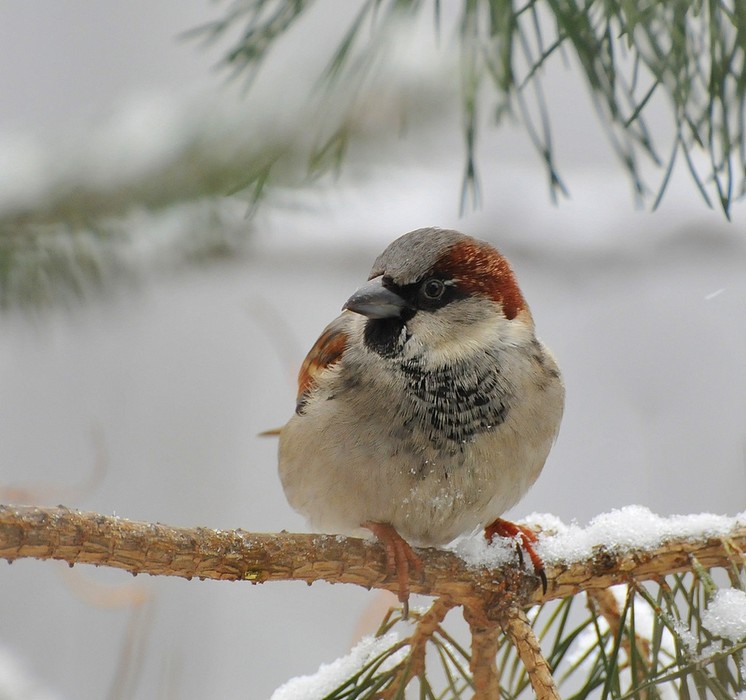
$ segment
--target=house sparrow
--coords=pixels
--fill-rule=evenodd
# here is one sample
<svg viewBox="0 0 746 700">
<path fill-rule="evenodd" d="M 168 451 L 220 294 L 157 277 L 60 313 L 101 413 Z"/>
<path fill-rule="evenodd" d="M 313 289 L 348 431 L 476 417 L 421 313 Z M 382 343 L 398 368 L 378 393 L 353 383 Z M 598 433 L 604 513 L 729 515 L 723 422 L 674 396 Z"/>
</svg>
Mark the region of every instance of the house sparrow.
<svg viewBox="0 0 746 700">
<path fill-rule="evenodd" d="M 530 530 L 499 519 L 501 514 L 518 502 L 538 477 L 557 434 L 564 406 L 564 388 L 558 367 L 548 349 L 536 338 L 532 316 L 506 259 L 489 244 L 449 229 L 425 228 L 407 233 L 390 244 L 374 263 L 368 281 L 346 301 L 342 314 L 328 325 L 301 365 L 296 413 L 280 431 L 279 472 L 288 502 L 320 531 L 357 535 L 367 528 L 385 543 L 389 568 L 399 575 L 399 598 L 407 609 L 410 568 L 421 570 L 421 561 L 409 545 L 442 546 L 459 536 L 483 527 L 488 540 L 497 535 L 516 537 L 532 559 L 536 572 L 544 575 L 541 561 L 531 546 L 537 536 Z"/>
</svg>

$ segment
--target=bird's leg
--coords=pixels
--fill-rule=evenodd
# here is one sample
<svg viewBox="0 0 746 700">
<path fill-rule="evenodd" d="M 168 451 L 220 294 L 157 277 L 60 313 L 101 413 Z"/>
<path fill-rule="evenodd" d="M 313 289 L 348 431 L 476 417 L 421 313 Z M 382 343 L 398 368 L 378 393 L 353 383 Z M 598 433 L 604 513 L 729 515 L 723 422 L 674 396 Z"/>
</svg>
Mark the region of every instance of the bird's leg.
<svg viewBox="0 0 746 700">
<path fill-rule="evenodd" d="M 531 560 L 535 572 L 541 581 L 543 593 L 546 594 L 547 590 L 547 580 L 542 559 L 538 555 L 533 546 L 539 540 L 536 532 L 529 528 L 499 518 L 485 528 L 484 535 L 487 541 L 491 542 L 496 535 L 506 538 L 514 539 L 517 538 L 518 542 L 518 552 L 522 563 L 523 561 L 522 551 L 526 552 Z"/>
<path fill-rule="evenodd" d="M 390 524 L 376 521 L 366 521 L 361 525 L 370 531 L 384 544 L 387 560 L 387 568 L 389 573 L 396 574 L 399 586 L 398 591 L 398 599 L 402 605 L 404 619 L 408 618 L 408 603 L 410 591 L 409 586 L 411 568 L 421 573 L 423 568 L 422 561 L 412 548 Z"/>
</svg>

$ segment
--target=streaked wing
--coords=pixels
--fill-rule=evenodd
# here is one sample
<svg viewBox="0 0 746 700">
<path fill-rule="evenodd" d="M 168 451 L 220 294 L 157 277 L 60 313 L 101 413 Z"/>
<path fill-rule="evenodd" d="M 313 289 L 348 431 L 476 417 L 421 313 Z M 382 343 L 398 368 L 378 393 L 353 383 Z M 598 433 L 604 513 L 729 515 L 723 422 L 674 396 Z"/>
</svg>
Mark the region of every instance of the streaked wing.
<svg viewBox="0 0 746 700">
<path fill-rule="evenodd" d="M 296 413 L 301 414 L 310 393 L 317 384 L 319 376 L 329 367 L 338 362 L 342 357 L 347 345 L 348 340 L 347 325 L 349 321 L 349 312 L 345 312 L 327 326 L 307 355 L 301 366 L 298 376 L 298 389 L 296 409 Z"/>
</svg>

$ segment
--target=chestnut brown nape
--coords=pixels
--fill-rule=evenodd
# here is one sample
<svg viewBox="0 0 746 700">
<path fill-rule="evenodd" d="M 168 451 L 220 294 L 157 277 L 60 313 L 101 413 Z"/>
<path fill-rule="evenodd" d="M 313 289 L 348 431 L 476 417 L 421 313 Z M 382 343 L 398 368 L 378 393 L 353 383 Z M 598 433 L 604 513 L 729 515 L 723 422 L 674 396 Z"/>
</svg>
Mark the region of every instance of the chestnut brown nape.
<svg viewBox="0 0 746 700">
<path fill-rule="evenodd" d="M 518 285 L 514 274 L 508 262 L 498 251 L 488 244 L 476 239 L 467 239 L 460 242 L 450 248 L 441 258 L 437 264 L 437 268 L 448 271 L 449 275 L 458 282 L 459 287 L 466 293 L 483 295 L 502 305 L 505 317 L 510 320 L 514 319 L 527 305 Z"/>
<path fill-rule="evenodd" d="M 369 278 L 385 275 L 398 285 L 403 286 L 415 283 L 433 274 L 456 280 L 462 292 L 480 294 L 502 305 L 506 318 L 513 319 L 527 306 L 508 261 L 494 248 L 485 242 L 454 230 L 435 228 L 422 228 L 407 233 L 392 242 L 374 263 Z"/>
</svg>

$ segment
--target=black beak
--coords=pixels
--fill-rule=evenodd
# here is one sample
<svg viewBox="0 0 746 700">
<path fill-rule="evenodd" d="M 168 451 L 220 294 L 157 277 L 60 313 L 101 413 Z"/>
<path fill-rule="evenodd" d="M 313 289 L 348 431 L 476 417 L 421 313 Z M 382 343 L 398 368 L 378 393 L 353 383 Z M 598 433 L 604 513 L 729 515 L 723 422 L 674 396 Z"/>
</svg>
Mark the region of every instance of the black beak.
<svg viewBox="0 0 746 700">
<path fill-rule="evenodd" d="M 372 319 L 380 319 L 401 318 L 405 311 L 411 309 L 409 303 L 396 293 L 384 287 L 382 283 L 382 277 L 380 276 L 370 281 L 354 293 L 343 306 L 343 310 L 349 310 Z"/>
</svg>

